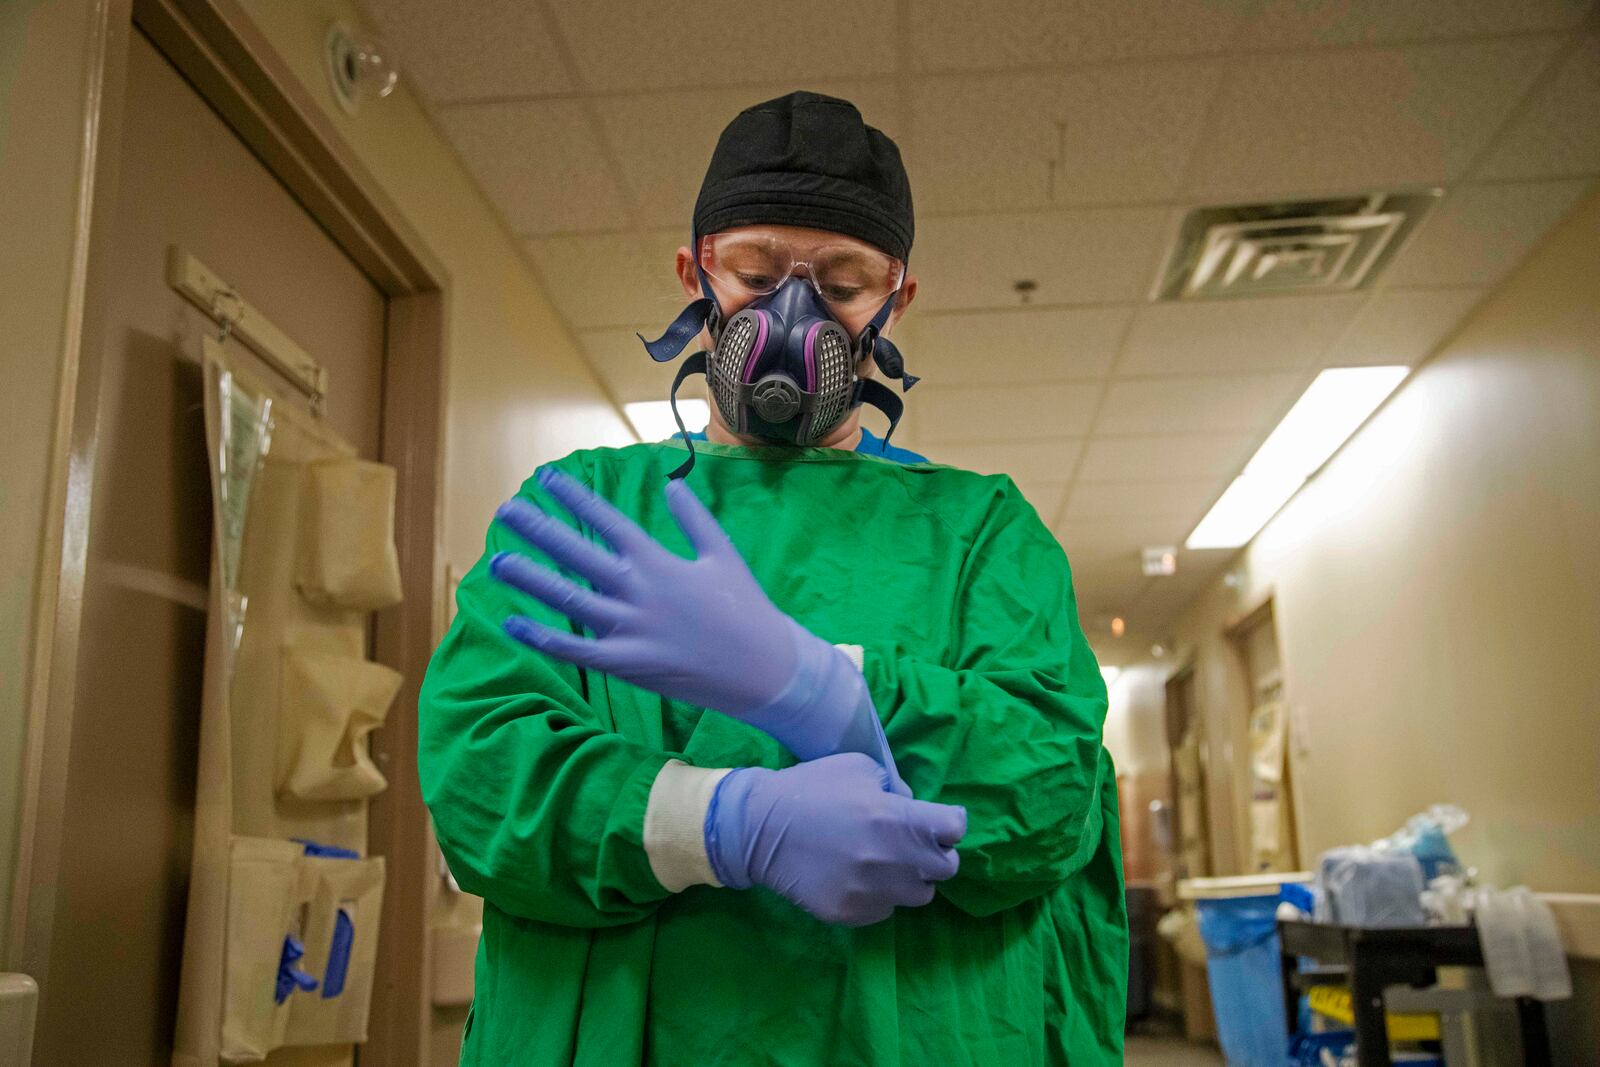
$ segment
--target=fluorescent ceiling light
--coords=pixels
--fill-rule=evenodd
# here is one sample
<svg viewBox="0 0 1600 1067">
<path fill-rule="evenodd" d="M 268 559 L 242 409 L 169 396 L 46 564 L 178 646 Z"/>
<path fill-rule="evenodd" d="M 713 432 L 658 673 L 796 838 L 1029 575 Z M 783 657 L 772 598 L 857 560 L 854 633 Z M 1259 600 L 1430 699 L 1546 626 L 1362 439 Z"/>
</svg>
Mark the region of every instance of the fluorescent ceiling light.
<svg viewBox="0 0 1600 1067">
<path fill-rule="evenodd" d="M 1410 371 L 1404 366 L 1331 368 L 1323 370 L 1264 442 L 1246 466 L 1192 532 L 1185 543 L 1188 549 L 1235 548 L 1245 545 L 1395 389 Z"/>
<path fill-rule="evenodd" d="M 641 440 L 647 442 L 666 440 L 678 432 L 669 401 L 630 402 L 624 405 L 625 414 L 634 427 Z M 686 427 L 692 432 L 703 429 L 709 421 L 709 408 L 706 399 L 686 398 L 678 400 L 678 408 Z"/>
</svg>

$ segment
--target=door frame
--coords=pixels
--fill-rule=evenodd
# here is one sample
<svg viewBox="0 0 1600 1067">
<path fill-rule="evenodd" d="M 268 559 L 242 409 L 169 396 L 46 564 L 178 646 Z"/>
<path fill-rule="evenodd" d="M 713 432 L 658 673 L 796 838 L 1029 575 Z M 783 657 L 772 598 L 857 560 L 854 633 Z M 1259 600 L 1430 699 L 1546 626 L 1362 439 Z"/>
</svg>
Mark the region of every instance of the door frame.
<svg viewBox="0 0 1600 1067">
<path fill-rule="evenodd" d="M 417 692 L 444 610 L 440 551 L 448 272 L 341 136 L 328 116 L 236 0 L 95 0 L 89 55 L 70 298 L 52 444 L 47 521 L 36 601 L 17 852 L 3 968 L 31 974 L 49 996 L 48 964 L 56 911 L 94 473 L 107 303 L 112 289 L 111 228 L 117 197 L 129 41 L 137 25 L 387 298 L 379 458 L 398 468 L 395 532 L 405 599 L 375 616 L 374 657 L 406 677 L 392 714 L 372 742 L 390 785 L 371 805 L 369 842 L 391 870 L 381 927 L 378 972 L 362 1063 L 379 1067 L 420 1067 L 428 1051 L 431 1005 L 428 987 L 428 892 L 436 873 L 431 832 L 417 777 Z"/>
</svg>

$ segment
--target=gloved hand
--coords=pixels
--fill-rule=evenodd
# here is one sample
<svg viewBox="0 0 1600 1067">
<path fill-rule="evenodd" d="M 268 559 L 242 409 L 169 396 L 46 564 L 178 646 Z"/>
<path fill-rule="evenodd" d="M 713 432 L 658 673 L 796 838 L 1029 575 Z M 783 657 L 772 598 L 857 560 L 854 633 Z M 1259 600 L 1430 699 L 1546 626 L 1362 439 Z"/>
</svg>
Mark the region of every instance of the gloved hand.
<svg viewBox="0 0 1600 1067">
<path fill-rule="evenodd" d="M 885 769 L 866 756 L 848 752 L 782 769 L 742 768 L 731 771 L 718 784 L 706 816 L 706 849 L 713 871 L 725 887 L 740 889 L 762 884 L 823 921 L 850 926 L 868 925 L 889 917 L 895 907 L 920 907 L 932 901 L 935 883 L 953 877 L 960 864 L 953 847 L 966 831 L 966 809 L 910 799 L 888 792 Z"/>
<path fill-rule="evenodd" d="M 609 674 L 673 699 L 719 711 L 766 731 L 803 761 L 847 751 L 867 753 L 883 765 L 895 792 L 911 795 L 898 773 L 862 676 L 843 652 L 814 635 L 774 606 L 713 516 L 680 479 L 666 485 L 667 505 L 698 555 L 690 561 L 670 552 L 620 511 L 570 477 L 547 469 L 539 475 L 542 486 L 616 550 L 612 555 L 524 501 L 513 500 L 499 508 L 498 518 L 557 563 L 591 582 L 591 591 L 517 553 L 502 552 L 491 561 L 491 573 L 596 633 L 588 640 L 516 615 L 503 624 L 509 635 L 551 656 Z"/>
</svg>

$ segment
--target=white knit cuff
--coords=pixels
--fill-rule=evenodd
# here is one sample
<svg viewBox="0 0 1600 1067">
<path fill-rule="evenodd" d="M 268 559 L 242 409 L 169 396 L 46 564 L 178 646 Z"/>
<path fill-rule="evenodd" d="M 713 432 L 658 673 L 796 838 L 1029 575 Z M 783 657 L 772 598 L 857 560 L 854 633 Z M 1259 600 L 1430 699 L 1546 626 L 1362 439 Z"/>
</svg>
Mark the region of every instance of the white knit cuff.
<svg viewBox="0 0 1600 1067">
<path fill-rule="evenodd" d="M 716 787 L 732 768 L 708 769 L 695 767 L 678 760 L 670 760 L 662 766 L 651 787 L 644 819 L 643 842 L 652 871 L 662 886 L 673 893 L 697 884 L 721 885 L 711 867 L 705 844 L 705 818 Z"/>
<path fill-rule="evenodd" d="M 859 645 L 836 644 L 835 647 L 842 651 L 855 667 L 859 671 L 864 673 L 864 647 Z"/>
</svg>

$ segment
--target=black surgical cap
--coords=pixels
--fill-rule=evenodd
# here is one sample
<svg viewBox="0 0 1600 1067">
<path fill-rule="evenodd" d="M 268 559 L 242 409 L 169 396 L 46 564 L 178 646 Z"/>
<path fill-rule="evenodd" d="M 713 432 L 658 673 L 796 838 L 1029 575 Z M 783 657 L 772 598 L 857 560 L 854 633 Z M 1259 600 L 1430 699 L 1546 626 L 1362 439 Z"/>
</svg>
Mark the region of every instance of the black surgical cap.
<svg viewBox="0 0 1600 1067">
<path fill-rule="evenodd" d="M 914 233 L 913 208 L 909 182 L 896 144 L 879 130 L 866 125 L 858 109 L 847 101 L 810 92 L 797 92 L 746 108 L 725 127 L 715 148 L 695 206 L 693 221 L 695 234 L 704 235 L 748 224 L 781 224 L 826 230 L 860 238 L 902 261 L 908 259 Z"/>
</svg>

